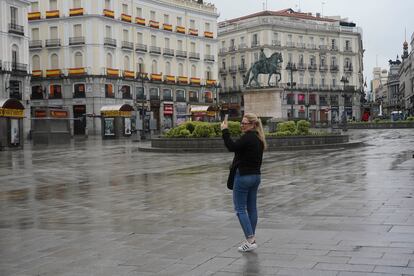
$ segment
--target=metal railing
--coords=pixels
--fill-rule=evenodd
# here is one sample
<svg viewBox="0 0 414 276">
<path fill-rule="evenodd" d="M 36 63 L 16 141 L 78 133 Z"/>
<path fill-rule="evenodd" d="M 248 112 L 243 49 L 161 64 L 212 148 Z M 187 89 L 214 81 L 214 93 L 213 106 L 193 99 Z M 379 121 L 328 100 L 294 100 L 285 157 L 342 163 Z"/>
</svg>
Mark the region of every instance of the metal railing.
<svg viewBox="0 0 414 276">
<path fill-rule="evenodd" d="M 139 43 L 135 44 L 135 49 L 136 51 L 147 52 L 147 45 L 141 44 L 142 43 Z"/>
<path fill-rule="evenodd" d="M 230 71 L 228 72 L 234 74 L 237 73 L 237 68 L 238 70 L 237 66 L 233 65 L 234 66 L 230 66 L 228 70 Z"/>
<path fill-rule="evenodd" d="M 61 45 L 61 39 L 47 39 L 45 43 L 45 47 L 60 47 Z"/>
<path fill-rule="evenodd" d="M 105 39 L 104 37 L 104 45 L 109 46 L 115 47 L 117 46 L 116 39 L 114 39 L 106 37 Z"/>
<path fill-rule="evenodd" d="M 214 62 L 215 60 L 215 56 L 214 55 L 210 55 L 206 54 L 204 57 L 205 62 L 206 61 L 210 61 Z"/>
<path fill-rule="evenodd" d="M 9 23 L 8 28 L 9 26 L 9 33 L 12 33 L 20 35 L 24 35 L 24 27 L 20 25 L 13 23 Z"/>
<path fill-rule="evenodd" d="M 174 50 L 169 48 L 164 48 L 163 51 L 163 55 L 168 56 L 174 56 Z"/>
<path fill-rule="evenodd" d="M 134 46 L 135 45 L 131 42 L 127 41 L 122 41 L 122 49 L 126 49 L 133 50 Z"/>
<path fill-rule="evenodd" d="M 200 54 L 199 53 L 191 52 L 189 54 L 189 58 L 192 59 L 198 59 L 199 61 L 200 57 Z"/>
<path fill-rule="evenodd" d="M 29 42 L 29 48 L 41 48 L 43 47 L 43 43 L 42 40 L 32 40 L 30 41 Z"/>
<path fill-rule="evenodd" d="M 187 56 L 187 52 L 185 51 L 180 50 L 176 50 L 176 57 L 186 58 Z"/>
<path fill-rule="evenodd" d="M 85 44 L 85 37 L 83 36 L 79 36 L 81 37 L 70 37 L 69 40 L 69 45 L 78 45 Z"/>
<path fill-rule="evenodd" d="M 150 46 L 149 52 L 155 54 L 161 54 L 161 48 L 157 46 Z"/>
</svg>

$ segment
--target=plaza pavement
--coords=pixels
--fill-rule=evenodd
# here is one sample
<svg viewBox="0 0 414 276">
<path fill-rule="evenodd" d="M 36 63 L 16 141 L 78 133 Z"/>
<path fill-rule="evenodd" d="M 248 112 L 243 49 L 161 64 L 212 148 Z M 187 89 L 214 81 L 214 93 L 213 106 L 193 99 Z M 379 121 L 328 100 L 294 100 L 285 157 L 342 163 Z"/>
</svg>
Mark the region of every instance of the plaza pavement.
<svg viewBox="0 0 414 276">
<path fill-rule="evenodd" d="M 26 276 L 31 275 L 215 275 L 224 276 L 247 275 L 321 275 L 325 276 L 392 275 L 414 275 L 414 130 L 361 130 L 349 131 L 353 138 L 367 142 L 366 146 L 347 150 L 338 149 L 285 152 L 266 152 L 264 160 L 262 182 L 258 198 L 260 216 L 257 231 L 258 249 L 253 253 L 240 254 L 236 248 L 242 240 L 242 232 L 233 212 L 231 193 L 225 187 L 228 165 L 232 157 L 232 153 L 172 154 L 138 152 L 137 147 L 141 144 L 129 140 L 103 141 L 98 137 L 74 140 L 69 146 L 33 147 L 28 143 L 22 151 L 0 152 L 0 275 Z"/>
</svg>

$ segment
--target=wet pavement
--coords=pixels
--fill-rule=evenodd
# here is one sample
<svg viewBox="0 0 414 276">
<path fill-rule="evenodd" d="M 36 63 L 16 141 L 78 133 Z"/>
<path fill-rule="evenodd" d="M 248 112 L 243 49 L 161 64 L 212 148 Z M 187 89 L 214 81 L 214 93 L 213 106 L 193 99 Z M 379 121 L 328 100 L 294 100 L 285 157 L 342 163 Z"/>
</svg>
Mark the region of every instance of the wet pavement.
<svg viewBox="0 0 414 276">
<path fill-rule="evenodd" d="M 367 146 L 345 150 L 339 149 L 286 152 L 266 152 L 264 160 L 262 182 L 259 195 L 258 249 L 253 253 L 239 254 L 236 247 L 242 240 L 242 232 L 233 212 L 231 194 L 225 187 L 228 165 L 232 158 L 231 153 L 169 154 L 138 152 L 137 147 L 141 144 L 129 140 L 107 141 L 91 137 L 87 140 L 74 140 L 70 146 L 40 147 L 32 148 L 29 143 L 23 151 L 0 152 L 0 275 L 221 275 L 340 275 L 414 275 L 414 130 L 349 130 L 353 138 L 367 142 Z"/>
</svg>

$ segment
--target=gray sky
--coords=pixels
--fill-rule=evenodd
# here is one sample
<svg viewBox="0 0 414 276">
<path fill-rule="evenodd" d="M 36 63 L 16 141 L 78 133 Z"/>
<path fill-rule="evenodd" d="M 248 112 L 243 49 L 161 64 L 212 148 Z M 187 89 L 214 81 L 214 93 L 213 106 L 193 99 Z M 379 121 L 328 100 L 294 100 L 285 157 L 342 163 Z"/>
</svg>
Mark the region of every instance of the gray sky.
<svg viewBox="0 0 414 276">
<path fill-rule="evenodd" d="M 367 78 L 369 90 L 369 82 L 372 78 L 372 73 L 373 67 L 378 66 L 388 69 L 388 59 L 395 59 L 397 55 L 401 56 L 402 52 L 402 46 L 406 29 L 407 42 L 410 44 L 411 36 L 414 31 L 414 0 L 272 0 L 267 0 L 267 10 L 281 10 L 287 8 L 298 9 L 299 5 L 302 12 L 319 12 L 327 16 L 332 16 L 339 15 L 343 18 L 348 18 L 353 22 L 363 29 L 363 45 L 365 50 L 364 59 L 364 78 Z M 235 18 L 263 10 L 265 0 L 205 0 L 208 2 L 215 4 L 220 14 L 219 21 Z M 410 45 L 408 50 L 411 51 Z"/>
</svg>

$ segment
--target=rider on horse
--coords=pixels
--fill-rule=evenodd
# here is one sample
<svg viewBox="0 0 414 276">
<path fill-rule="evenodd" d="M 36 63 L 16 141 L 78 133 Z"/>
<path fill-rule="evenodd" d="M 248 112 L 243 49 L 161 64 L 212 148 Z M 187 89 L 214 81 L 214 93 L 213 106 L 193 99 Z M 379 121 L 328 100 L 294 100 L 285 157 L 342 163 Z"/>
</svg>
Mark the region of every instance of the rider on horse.
<svg viewBox="0 0 414 276">
<path fill-rule="evenodd" d="M 265 49 L 261 48 L 260 56 L 259 60 L 263 66 L 264 70 L 267 71 L 268 71 L 268 61 L 267 61 L 268 59 L 265 54 L 264 51 L 264 50 Z"/>
</svg>

